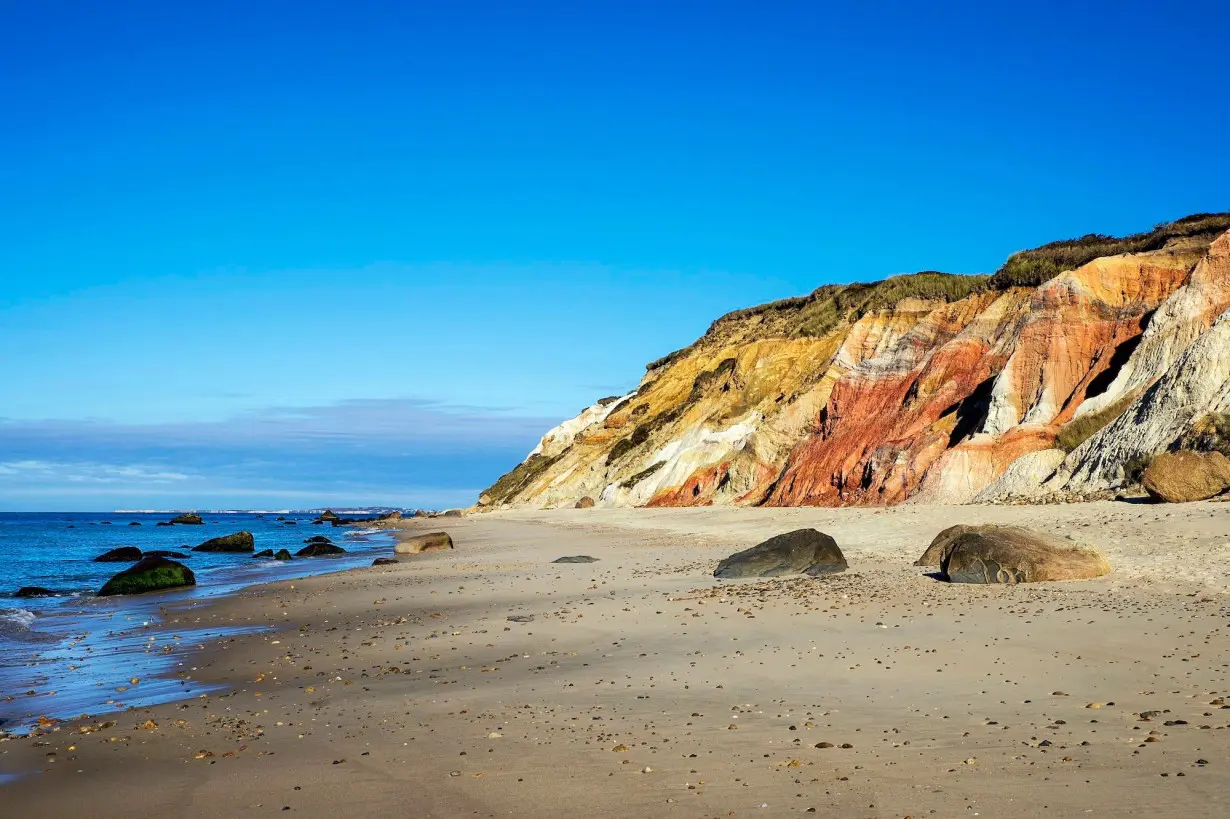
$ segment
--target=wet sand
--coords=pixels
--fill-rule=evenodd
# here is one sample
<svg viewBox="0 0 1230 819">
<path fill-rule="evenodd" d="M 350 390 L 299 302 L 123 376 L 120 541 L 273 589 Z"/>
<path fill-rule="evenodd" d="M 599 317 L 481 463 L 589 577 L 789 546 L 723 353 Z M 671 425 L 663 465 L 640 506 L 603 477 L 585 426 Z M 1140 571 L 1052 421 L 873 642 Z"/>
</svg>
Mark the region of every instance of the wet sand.
<svg viewBox="0 0 1230 819">
<path fill-rule="evenodd" d="M 228 686 L 224 693 L 59 726 L 0 743 L 0 775 L 23 774 L 0 790 L 0 816 L 385 816 L 785 816 L 815 814 L 849 816 L 1222 816 L 1230 812 L 1230 707 L 1224 706 L 1230 657 L 1230 504 L 1149 505 L 1093 503 L 1042 507 L 902 507 L 885 510 L 764 509 L 590 510 L 502 513 L 411 524 L 452 533 L 458 549 L 403 558 L 400 564 L 261 586 L 226 599 L 171 608 L 164 630 L 230 626 L 272 627 L 196 651 L 183 647 L 181 679 Z M 1097 581 L 988 587 L 943 584 L 911 565 L 938 530 L 957 522 L 1007 522 L 1070 535 L 1103 547 L 1117 571 Z M 831 577 L 719 583 L 709 576 L 717 560 L 766 536 L 813 525 L 838 539 L 851 571 Z M 581 554 L 600 559 L 591 564 L 551 564 L 556 557 Z"/>
</svg>

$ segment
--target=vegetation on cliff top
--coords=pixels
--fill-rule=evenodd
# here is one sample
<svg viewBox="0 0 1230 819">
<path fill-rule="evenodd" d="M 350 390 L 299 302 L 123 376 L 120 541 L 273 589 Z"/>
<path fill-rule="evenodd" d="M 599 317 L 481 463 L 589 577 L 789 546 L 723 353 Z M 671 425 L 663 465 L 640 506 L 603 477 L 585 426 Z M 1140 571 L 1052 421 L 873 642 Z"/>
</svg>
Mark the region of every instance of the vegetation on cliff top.
<svg viewBox="0 0 1230 819">
<path fill-rule="evenodd" d="M 1035 249 L 1022 251 L 1012 255 L 991 278 L 989 285 L 995 289 L 1022 286 L 1035 287 L 1063 272 L 1077 268 L 1100 257 L 1160 250 L 1173 242 L 1185 240 L 1206 240 L 1210 243 L 1217 235 L 1230 229 L 1230 213 L 1215 214 L 1196 214 L 1168 223 L 1158 224 L 1152 231 L 1120 237 L 1097 234 L 1089 234 L 1079 238 L 1052 242 Z"/>
<path fill-rule="evenodd" d="M 1005 290 L 1014 287 L 1035 287 L 1063 272 L 1071 270 L 1100 257 L 1157 250 L 1173 245 L 1206 245 L 1230 227 L 1230 213 L 1196 214 L 1156 226 L 1153 230 L 1120 238 L 1098 234 L 1054 242 L 1013 254 L 994 275 L 965 275 L 930 271 L 894 276 L 877 282 L 822 286 L 807 296 L 789 298 L 731 312 L 715 321 L 699 341 L 647 364 L 649 372 L 676 362 L 707 338 L 721 338 L 734 327 L 757 321 L 761 333 L 791 337 L 822 336 L 845 322 L 852 322 L 871 312 L 892 307 L 907 298 L 954 302 L 978 292 Z"/>
</svg>

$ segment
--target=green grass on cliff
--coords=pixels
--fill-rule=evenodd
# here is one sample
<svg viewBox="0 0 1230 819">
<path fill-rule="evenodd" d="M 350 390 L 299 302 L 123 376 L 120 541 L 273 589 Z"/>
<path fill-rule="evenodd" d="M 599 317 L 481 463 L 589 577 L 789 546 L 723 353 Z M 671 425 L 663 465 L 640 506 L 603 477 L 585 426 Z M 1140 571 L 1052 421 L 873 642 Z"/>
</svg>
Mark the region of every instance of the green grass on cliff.
<svg viewBox="0 0 1230 819">
<path fill-rule="evenodd" d="M 1129 393 L 1113 403 L 1099 410 L 1075 418 L 1061 427 L 1056 437 L 1056 446 L 1069 453 L 1119 417 L 1137 397 L 1137 393 Z"/>
<path fill-rule="evenodd" d="M 1094 234 L 1060 241 L 1012 254 L 994 275 L 963 275 L 931 271 L 895 276 L 878 282 L 823 286 L 807 296 L 785 299 L 729 313 L 715 321 L 700 341 L 647 364 L 647 370 L 653 371 L 673 364 L 707 339 L 719 338 L 741 325 L 757 320 L 761 325 L 749 332 L 753 336 L 822 336 L 848 321 L 853 321 L 871 312 L 892 307 L 907 297 L 955 302 L 977 292 L 1005 290 L 1014 287 L 1035 287 L 1068 270 L 1074 269 L 1099 257 L 1156 250 L 1172 244 L 1207 244 L 1230 227 L 1230 213 L 1192 215 L 1172 222 L 1159 224 L 1152 231 L 1121 237 Z"/>
<path fill-rule="evenodd" d="M 1121 237 L 1091 234 L 1078 238 L 1052 242 L 1035 249 L 1022 251 L 1012 255 L 991 278 L 989 285 L 996 290 L 1016 286 L 1036 287 L 1063 272 L 1077 268 L 1100 257 L 1157 250 L 1176 240 L 1193 239 L 1212 239 L 1230 228 L 1230 213 L 1216 214 L 1196 214 L 1168 223 L 1159 224 L 1152 231 Z"/>
</svg>

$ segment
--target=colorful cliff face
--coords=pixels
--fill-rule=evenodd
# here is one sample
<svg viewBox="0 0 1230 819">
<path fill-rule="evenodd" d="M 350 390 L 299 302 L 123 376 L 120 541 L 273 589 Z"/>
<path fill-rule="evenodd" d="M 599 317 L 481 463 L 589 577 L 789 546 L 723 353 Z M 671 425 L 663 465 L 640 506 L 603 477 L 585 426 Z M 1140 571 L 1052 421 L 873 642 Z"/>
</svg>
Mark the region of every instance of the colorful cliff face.
<svg viewBox="0 0 1230 819">
<path fill-rule="evenodd" d="M 739 311 L 720 318 L 695 344 L 651 364 L 634 394 L 605 399 L 548 433 L 530 456 L 483 494 L 479 505 L 571 506 L 581 497 L 594 497 L 599 505 L 880 505 L 915 499 L 943 503 L 1082 495 L 1119 487 L 1130 464 L 1168 447 L 1211 413 L 1230 411 L 1230 314 L 1230 214 L 1194 216 L 1126 239 L 1092 236 L 1015 254 L 995 276 L 957 276 L 931 272 L 891 278 L 871 285 L 824 286 L 808 296 Z"/>
</svg>

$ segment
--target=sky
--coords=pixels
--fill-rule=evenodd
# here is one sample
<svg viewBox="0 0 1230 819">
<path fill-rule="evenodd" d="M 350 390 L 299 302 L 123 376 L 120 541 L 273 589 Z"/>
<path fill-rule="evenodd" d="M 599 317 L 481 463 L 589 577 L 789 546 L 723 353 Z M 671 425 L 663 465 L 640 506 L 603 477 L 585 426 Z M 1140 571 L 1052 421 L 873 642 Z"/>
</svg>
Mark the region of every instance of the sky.
<svg viewBox="0 0 1230 819">
<path fill-rule="evenodd" d="M 465 505 L 528 452 L 546 429 L 601 397 L 634 390 L 647 362 L 693 341 L 721 313 L 821 286 L 925 269 L 992 272 L 1011 251 L 1088 232 L 1132 233 L 1193 212 L 1230 210 L 1228 70 L 1217 34 L 1230 23 L 1226 3 L 1156 3 L 489 2 L 15 2 L 0 5 L 0 510 Z"/>
</svg>

